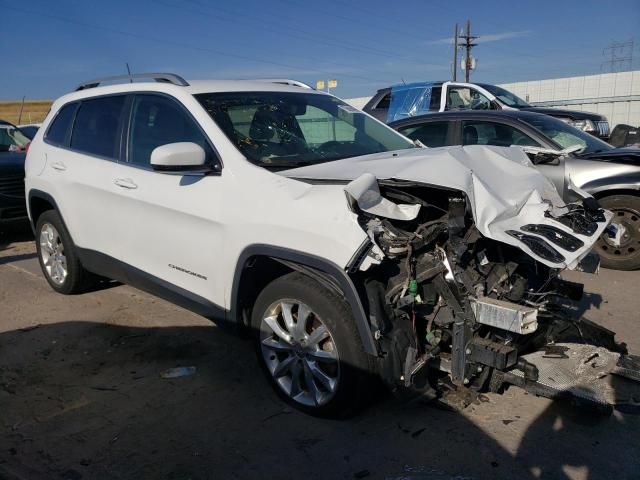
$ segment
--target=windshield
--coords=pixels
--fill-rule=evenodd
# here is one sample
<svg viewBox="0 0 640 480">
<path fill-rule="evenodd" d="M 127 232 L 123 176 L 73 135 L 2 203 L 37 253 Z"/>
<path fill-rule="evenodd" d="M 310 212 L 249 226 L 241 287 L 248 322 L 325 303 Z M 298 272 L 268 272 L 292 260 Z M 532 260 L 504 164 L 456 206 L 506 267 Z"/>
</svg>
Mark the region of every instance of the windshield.
<svg viewBox="0 0 640 480">
<path fill-rule="evenodd" d="M 345 158 L 403 149 L 414 148 L 413 144 L 401 135 L 365 114 L 332 96 L 312 93 L 272 92 L 226 92 L 194 95 L 226 135 L 249 161 L 266 168 L 283 169 L 337 160 Z"/>
<path fill-rule="evenodd" d="M 488 91 L 501 101 L 504 104 L 510 107 L 516 108 L 520 108 L 529 107 L 530 105 L 526 102 L 517 96 L 507 90 L 497 86 L 488 84 L 477 84 Z"/>
<path fill-rule="evenodd" d="M 556 118 L 545 115 L 531 115 L 520 119 L 537 129 L 564 149 L 577 145 L 583 147 L 579 153 L 592 153 L 612 149 L 610 145 L 590 134 L 577 129 Z"/>
</svg>

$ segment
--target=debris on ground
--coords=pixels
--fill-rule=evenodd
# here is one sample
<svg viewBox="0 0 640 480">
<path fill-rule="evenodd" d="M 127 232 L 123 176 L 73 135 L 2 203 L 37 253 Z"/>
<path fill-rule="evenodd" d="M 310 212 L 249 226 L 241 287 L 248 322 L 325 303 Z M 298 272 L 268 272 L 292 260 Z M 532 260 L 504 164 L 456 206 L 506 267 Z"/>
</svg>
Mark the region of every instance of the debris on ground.
<svg viewBox="0 0 640 480">
<path fill-rule="evenodd" d="M 188 376 L 194 375 L 196 372 L 196 366 L 189 366 L 187 367 L 180 367 L 170 368 L 164 371 L 160 374 L 161 378 L 170 379 Z"/>
</svg>

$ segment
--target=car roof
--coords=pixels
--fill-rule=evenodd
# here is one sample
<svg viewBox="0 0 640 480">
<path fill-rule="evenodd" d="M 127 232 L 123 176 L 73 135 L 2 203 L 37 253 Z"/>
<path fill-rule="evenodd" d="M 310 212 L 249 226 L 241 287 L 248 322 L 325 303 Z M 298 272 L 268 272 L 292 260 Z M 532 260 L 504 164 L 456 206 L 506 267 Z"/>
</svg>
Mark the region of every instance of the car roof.
<svg viewBox="0 0 640 480">
<path fill-rule="evenodd" d="M 435 121 L 438 119 L 445 120 L 452 120 L 468 118 L 483 118 L 496 120 L 513 118 L 514 119 L 531 120 L 547 115 L 539 113 L 519 110 L 494 110 L 490 111 L 470 110 L 456 110 L 458 111 L 438 112 L 427 113 L 422 115 L 409 117 L 391 122 L 388 125 L 419 123 L 426 120 Z"/>
<path fill-rule="evenodd" d="M 435 86 L 440 86 L 446 82 L 447 81 L 440 80 L 436 81 L 425 81 L 425 83 L 431 83 Z M 391 91 L 393 87 L 394 86 L 388 86 L 390 87 L 385 87 L 378 90 L 377 89 L 377 93 L 386 93 Z M 399 85 L 401 84 L 396 84 Z"/>
<path fill-rule="evenodd" d="M 324 92 L 298 86 L 262 80 L 188 80 L 186 86 L 169 83 L 152 81 L 145 81 L 129 83 L 121 83 L 84 88 L 67 94 L 57 99 L 52 107 L 52 111 L 64 103 L 105 95 L 109 95 L 121 93 L 146 92 L 158 92 L 178 95 L 187 94 L 194 95 L 204 93 L 243 92 L 283 92 L 328 95 Z"/>
</svg>

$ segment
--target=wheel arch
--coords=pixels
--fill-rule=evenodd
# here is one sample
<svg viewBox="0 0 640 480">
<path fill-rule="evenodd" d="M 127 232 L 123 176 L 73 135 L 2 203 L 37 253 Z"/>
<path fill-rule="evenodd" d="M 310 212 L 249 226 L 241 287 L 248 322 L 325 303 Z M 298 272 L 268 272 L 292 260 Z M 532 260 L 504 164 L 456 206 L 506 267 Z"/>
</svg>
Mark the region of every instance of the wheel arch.
<svg viewBox="0 0 640 480">
<path fill-rule="evenodd" d="M 64 225 L 64 220 L 61 212 L 52 196 L 45 192 L 38 190 L 30 190 L 28 194 L 28 200 L 27 204 L 31 226 L 34 232 L 35 230 L 38 219 L 45 211 L 52 210 L 56 210 L 60 216 Z"/>
<path fill-rule="evenodd" d="M 353 282 L 346 272 L 331 261 L 307 253 L 276 246 L 260 244 L 254 244 L 245 248 L 240 255 L 236 264 L 231 292 L 230 315 L 230 321 L 235 322 L 239 321 L 248 326 L 248 321 L 253 303 L 260 292 L 268 283 L 277 278 L 293 271 L 298 271 L 312 278 L 325 287 L 334 291 L 345 298 L 349 305 L 366 353 L 373 355 L 378 355 L 377 347 L 361 299 Z"/>
<path fill-rule="evenodd" d="M 625 186 L 621 186 L 609 189 L 603 189 L 593 192 L 592 195 L 597 199 L 601 199 L 607 197 L 618 195 L 640 196 L 640 186 L 635 186 L 635 187 L 627 185 Z"/>
</svg>

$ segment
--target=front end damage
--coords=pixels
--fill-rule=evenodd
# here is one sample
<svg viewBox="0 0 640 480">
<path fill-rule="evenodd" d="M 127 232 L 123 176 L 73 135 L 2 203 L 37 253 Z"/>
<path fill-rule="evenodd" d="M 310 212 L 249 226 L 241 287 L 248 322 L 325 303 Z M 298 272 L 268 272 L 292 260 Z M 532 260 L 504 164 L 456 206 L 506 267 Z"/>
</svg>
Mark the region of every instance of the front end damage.
<svg viewBox="0 0 640 480">
<path fill-rule="evenodd" d="M 624 344 L 615 343 L 613 332 L 580 317 L 575 308 L 583 293 L 583 285 L 563 280 L 559 274 L 565 267 L 595 272 L 598 262 L 588 250 L 610 220 L 610 215 L 588 200 L 574 204 L 551 206 L 542 201 L 519 204 L 517 211 L 537 209 L 536 215 L 497 215 L 479 229 L 478 215 L 465 191 L 413 182 L 389 179 L 380 181 L 366 173 L 346 186 L 347 200 L 369 238 L 348 269 L 365 293 L 370 323 L 379 347 L 379 371 L 386 384 L 396 393 L 464 392 L 465 399 L 485 390 L 499 391 L 508 383 L 551 398 L 570 398 L 609 411 L 615 405 L 633 408 L 640 399 L 640 364 L 638 357 L 628 356 Z"/>
</svg>

